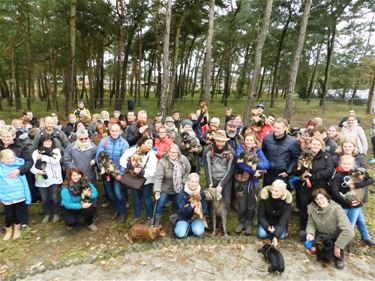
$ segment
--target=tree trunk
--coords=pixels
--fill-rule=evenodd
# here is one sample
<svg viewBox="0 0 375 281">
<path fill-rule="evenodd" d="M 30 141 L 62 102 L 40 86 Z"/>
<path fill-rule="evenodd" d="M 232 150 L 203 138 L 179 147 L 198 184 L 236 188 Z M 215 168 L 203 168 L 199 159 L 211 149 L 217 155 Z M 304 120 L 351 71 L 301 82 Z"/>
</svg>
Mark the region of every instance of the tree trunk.
<svg viewBox="0 0 375 281">
<path fill-rule="evenodd" d="M 244 89 L 246 78 L 247 80 L 246 76 L 251 55 L 250 48 L 251 45 L 250 42 L 248 42 L 246 47 L 245 52 L 244 62 L 240 72 L 237 92 L 236 98 L 242 98 L 244 94 Z"/>
<path fill-rule="evenodd" d="M 308 105 L 311 101 L 313 94 L 315 86 L 315 83 L 318 72 L 317 70 L 320 58 L 320 57 L 322 45 L 321 43 L 318 45 L 316 58 L 312 75 L 309 85 L 308 92 L 308 98 L 307 103 Z"/>
<path fill-rule="evenodd" d="M 263 71 L 261 75 L 261 79 L 257 95 L 257 100 L 259 100 L 262 94 L 263 86 L 266 72 L 266 68 L 264 67 L 263 66 Z"/>
<path fill-rule="evenodd" d="M 275 98 L 275 92 L 277 87 L 278 81 L 278 77 L 279 73 L 278 71 L 280 62 L 282 47 L 283 49 L 283 44 L 289 24 L 291 20 L 292 14 L 292 12 L 291 3 L 288 7 L 289 14 L 286 22 L 283 28 L 281 36 L 279 41 L 278 46 L 277 54 L 274 69 L 272 83 L 271 95 L 270 108 L 274 108 Z"/>
<path fill-rule="evenodd" d="M 26 13 L 27 33 L 27 77 L 28 81 L 27 88 L 27 93 L 26 97 L 27 103 L 27 109 L 31 111 L 31 98 L 33 95 L 34 88 L 33 75 L 33 68 L 32 41 L 31 33 L 30 20 L 30 8 L 29 4 L 27 4 L 26 9 Z"/>
<path fill-rule="evenodd" d="M 255 55 L 254 64 L 253 74 L 250 82 L 250 86 L 244 119 L 244 122 L 247 123 L 250 121 L 250 115 L 252 107 L 256 97 L 257 84 L 261 68 L 262 54 L 263 49 L 265 41 L 269 27 L 271 15 L 272 7 L 273 0 L 267 0 L 261 28 L 257 39 L 257 43 Z"/>
<path fill-rule="evenodd" d="M 300 60 L 302 53 L 305 37 L 310 11 L 312 3 L 312 0 L 305 0 L 304 5 L 304 9 L 301 24 L 300 30 L 297 43 L 297 47 L 294 55 L 289 79 L 289 83 L 287 93 L 286 103 L 284 111 L 284 117 L 289 123 L 293 112 L 293 97 L 295 93 L 295 88 L 297 76 Z"/>
<path fill-rule="evenodd" d="M 330 38 L 328 38 L 327 45 L 327 60 L 325 70 L 324 82 L 323 85 L 321 98 L 320 103 L 319 105 L 323 108 L 323 112 L 325 109 L 326 97 L 329 83 L 330 75 L 330 70 L 333 56 L 334 48 L 334 44 L 336 33 L 336 19 L 334 19 L 334 21 L 332 25 L 329 29 L 330 29 L 330 33 L 329 34 Z"/>
<path fill-rule="evenodd" d="M 368 114 L 375 113 L 374 97 L 375 85 L 375 72 L 374 70 L 373 74 L 371 86 L 369 92 L 368 100 L 366 109 L 366 113 Z"/>
<path fill-rule="evenodd" d="M 167 113 L 168 107 L 167 109 L 168 103 L 168 96 L 169 74 L 169 46 L 170 34 L 171 18 L 172 0 L 168 0 L 167 5 L 166 17 L 165 22 L 165 30 L 163 42 L 163 73 L 161 86 L 160 109 L 160 111 L 162 115 L 162 120 L 164 120 L 168 112 Z"/>
<path fill-rule="evenodd" d="M 75 48 L 76 40 L 76 8 L 77 0 L 71 0 L 70 7 L 70 21 L 69 19 L 70 27 L 70 64 L 69 69 L 70 67 L 69 74 L 69 82 L 67 91 L 66 96 L 66 100 L 65 113 L 67 117 L 70 112 L 71 112 L 72 108 L 72 102 L 73 94 L 75 91 L 74 87 L 75 85 L 75 66 L 76 46 Z"/>
<path fill-rule="evenodd" d="M 207 33 L 206 48 L 205 61 L 204 65 L 205 65 L 204 69 L 205 73 L 204 84 L 204 97 L 207 102 L 209 102 L 211 98 L 210 89 L 211 91 L 211 84 L 212 54 L 212 41 L 214 29 L 214 16 L 215 0 L 210 0 L 209 9 L 208 31 Z"/>
</svg>

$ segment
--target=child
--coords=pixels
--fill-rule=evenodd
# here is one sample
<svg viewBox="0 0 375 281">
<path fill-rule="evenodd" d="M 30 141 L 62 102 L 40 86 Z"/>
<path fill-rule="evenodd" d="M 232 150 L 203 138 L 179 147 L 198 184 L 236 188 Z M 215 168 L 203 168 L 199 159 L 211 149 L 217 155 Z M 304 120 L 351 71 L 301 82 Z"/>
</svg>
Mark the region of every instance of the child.
<svg viewBox="0 0 375 281">
<path fill-rule="evenodd" d="M 59 185 L 63 182 L 62 177 L 61 165 L 60 163 L 61 155 L 60 150 L 56 148 L 51 136 L 45 135 L 40 139 L 39 148 L 33 152 L 32 156 L 34 164 L 30 171 L 35 175 L 35 186 L 39 187 L 42 199 L 44 217 L 41 223 L 47 223 L 53 214 L 53 224 L 59 220 L 58 209 L 58 193 Z"/>
<path fill-rule="evenodd" d="M 21 226 L 21 219 L 27 210 L 26 205 L 31 203 L 31 197 L 29 187 L 27 183 L 25 175 L 19 175 L 15 178 L 8 177 L 8 175 L 11 171 L 24 165 L 24 159 L 16 158 L 15 153 L 9 149 L 5 149 L 0 152 L 0 201 L 4 204 L 6 233 L 2 239 L 6 241 L 13 237 L 13 239 L 18 239 L 22 233 L 20 232 Z"/>
<path fill-rule="evenodd" d="M 374 179 L 367 175 L 360 181 L 354 183 L 352 179 L 352 172 L 354 168 L 355 160 L 353 156 L 349 155 L 343 155 L 340 159 L 339 165 L 336 169 L 336 172 L 333 178 L 332 183 L 332 195 L 334 200 L 342 206 L 350 221 L 353 227 L 357 224 L 362 239 L 368 246 L 375 247 L 375 241 L 371 237 L 367 228 L 363 211 L 363 203 L 367 202 L 367 191 L 362 202 L 354 198 L 350 198 L 353 200 L 348 200 L 345 194 L 353 190 L 362 188 L 366 188 L 370 185 L 374 183 Z"/>
</svg>

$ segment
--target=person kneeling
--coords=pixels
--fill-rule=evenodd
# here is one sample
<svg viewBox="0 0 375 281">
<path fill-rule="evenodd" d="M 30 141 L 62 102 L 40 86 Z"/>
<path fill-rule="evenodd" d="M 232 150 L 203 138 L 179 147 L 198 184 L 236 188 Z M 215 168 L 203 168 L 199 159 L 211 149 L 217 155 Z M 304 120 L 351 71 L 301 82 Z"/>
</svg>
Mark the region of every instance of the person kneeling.
<svg viewBox="0 0 375 281">
<path fill-rule="evenodd" d="M 205 222 L 204 217 L 207 213 L 207 205 L 205 200 L 204 195 L 199 184 L 199 175 L 195 173 L 191 173 L 188 177 L 188 179 L 183 189 L 177 194 L 178 216 L 177 222 L 174 228 L 175 235 L 179 238 L 183 238 L 187 237 L 190 231 L 197 237 L 203 235 L 205 227 Z"/>
<path fill-rule="evenodd" d="M 89 230 L 94 231 L 98 230 L 97 226 L 93 222 L 93 218 L 96 212 L 96 208 L 95 203 L 98 196 L 98 193 L 94 185 L 87 180 L 87 178 L 79 168 L 74 168 L 68 172 L 65 182 L 64 182 L 61 190 L 61 194 L 62 216 L 65 223 L 68 227 L 78 226 L 80 215 L 84 218 Z"/>
<path fill-rule="evenodd" d="M 291 214 L 291 210 L 292 196 L 290 192 L 286 189 L 286 183 L 281 180 L 275 180 L 271 186 L 267 186 L 262 189 L 260 193 L 260 199 L 258 210 L 258 217 L 259 223 L 258 230 L 257 234 L 260 239 L 272 238 L 274 244 L 277 244 L 277 239 L 285 239 Z"/>
</svg>

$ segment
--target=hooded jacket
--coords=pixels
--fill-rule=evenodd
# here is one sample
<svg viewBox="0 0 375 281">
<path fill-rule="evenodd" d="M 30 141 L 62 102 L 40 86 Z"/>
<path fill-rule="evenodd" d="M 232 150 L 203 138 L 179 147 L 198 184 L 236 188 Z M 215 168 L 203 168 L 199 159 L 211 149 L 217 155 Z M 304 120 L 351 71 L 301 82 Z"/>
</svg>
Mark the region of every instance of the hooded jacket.
<svg viewBox="0 0 375 281">
<path fill-rule="evenodd" d="M 10 149 L 11 150 L 15 153 L 16 157 L 24 159 L 24 164 L 21 166 L 17 168 L 19 169 L 21 175 L 25 175 L 30 169 L 33 165 L 33 160 L 31 154 L 27 148 L 19 145 L 15 143 L 11 144 L 7 147 L 6 148 L 1 140 L 0 141 L 0 150 L 6 149 Z"/>
<path fill-rule="evenodd" d="M 282 233 L 287 229 L 288 225 L 291 215 L 291 211 L 292 195 L 287 189 L 285 195 L 278 199 L 273 199 L 270 192 L 272 186 L 266 186 L 261 190 L 260 195 L 261 200 L 260 200 L 258 208 L 258 220 L 260 225 L 267 231 L 269 226 L 274 226 L 275 230 L 274 234 L 277 238 L 281 238 Z"/>
<path fill-rule="evenodd" d="M 18 202 L 25 201 L 27 205 L 31 203 L 31 197 L 29 187 L 25 175 L 20 175 L 13 179 L 8 177 L 8 173 L 15 169 L 18 169 L 23 166 L 25 161 L 20 158 L 16 158 L 14 163 L 7 165 L 3 163 L 0 163 L 0 201 L 6 203 Z"/>
<path fill-rule="evenodd" d="M 347 139 L 353 141 L 357 146 L 358 152 L 366 155 L 368 150 L 368 144 L 366 136 L 364 130 L 359 125 L 355 124 L 350 129 L 347 123 L 348 122 L 344 122 L 341 132 L 344 136 L 346 140 Z"/>
<path fill-rule="evenodd" d="M 347 245 L 354 237 L 354 231 L 347 216 L 341 206 L 330 199 L 328 208 L 321 210 L 317 204 L 313 202 L 309 204 L 307 209 L 308 215 L 308 220 L 306 230 L 306 234 L 311 234 L 315 237 L 317 233 L 329 235 L 335 238 L 339 232 L 338 237 L 335 242 L 336 246 L 341 249 L 344 249 Z"/>
</svg>

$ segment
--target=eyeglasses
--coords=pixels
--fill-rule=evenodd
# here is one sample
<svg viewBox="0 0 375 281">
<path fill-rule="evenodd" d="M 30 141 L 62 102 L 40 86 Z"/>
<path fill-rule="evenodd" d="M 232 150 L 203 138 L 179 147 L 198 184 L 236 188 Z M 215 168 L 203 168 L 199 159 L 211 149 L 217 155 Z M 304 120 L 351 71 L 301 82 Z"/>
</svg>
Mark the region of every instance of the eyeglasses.
<svg viewBox="0 0 375 281">
<path fill-rule="evenodd" d="M 83 141 L 84 140 L 88 140 L 88 138 L 79 138 L 79 140 Z"/>
</svg>

